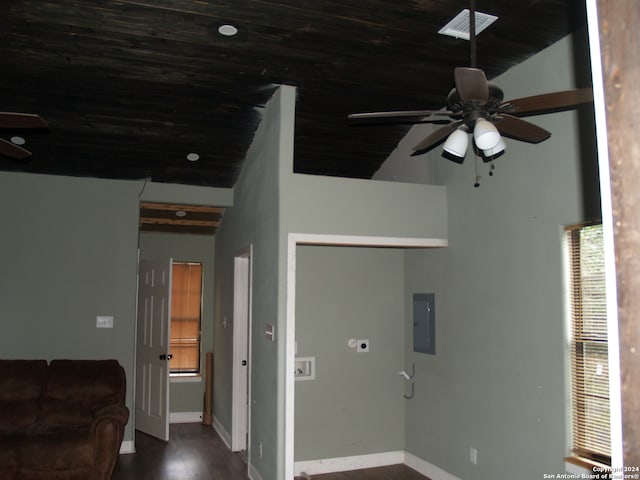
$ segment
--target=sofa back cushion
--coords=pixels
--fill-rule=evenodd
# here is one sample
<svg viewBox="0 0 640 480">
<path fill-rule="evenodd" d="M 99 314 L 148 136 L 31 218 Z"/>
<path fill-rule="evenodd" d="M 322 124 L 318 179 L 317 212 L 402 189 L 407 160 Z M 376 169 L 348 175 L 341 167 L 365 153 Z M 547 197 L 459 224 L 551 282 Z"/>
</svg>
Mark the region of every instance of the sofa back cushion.
<svg viewBox="0 0 640 480">
<path fill-rule="evenodd" d="M 20 431 L 33 424 L 37 418 L 41 393 L 47 367 L 47 360 L 0 360 L 0 431 L 4 432 L 11 431 Z"/>
<path fill-rule="evenodd" d="M 48 368 L 43 395 L 41 413 L 41 419 L 45 424 L 61 426 L 84 425 L 91 422 L 96 412 L 109 405 L 118 404 L 124 405 L 126 385 L 125 374 L 123 369 L 116 360 L 53 360 Z"/>
</svg>

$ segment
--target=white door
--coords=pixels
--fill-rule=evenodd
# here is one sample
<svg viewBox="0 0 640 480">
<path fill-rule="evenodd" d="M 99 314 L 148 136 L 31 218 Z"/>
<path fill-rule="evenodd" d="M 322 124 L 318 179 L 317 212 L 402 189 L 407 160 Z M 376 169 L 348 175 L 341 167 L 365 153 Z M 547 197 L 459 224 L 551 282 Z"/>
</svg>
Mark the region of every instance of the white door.
<svg viewBox="0 0 640 480">
<path fill-rule="evenodd" d="M 136 344 L 135 428 L 150 435 L 165 441 L 169 440 L 169 363 L 171 356 L 169 349 L 170 334 L 172 259 L 140 260 L 139 265 L 138 289 L 137 335 Z"/>
<path fill-rule="evenodd" d="M 250 280 L 251 276 L 250 267 L 251 259 L 250 250 L 234 258 L 234 297 L 233 326 L 233 363 L 232 372 L 233 376 L 232 393 L 232 426 L 231 443 L 232 451 L 238 451 L 247 450 L 249 431 L 249 400 L 250 394 L 249 390 L 250 352 L 251 286 Z"/>
</svg>

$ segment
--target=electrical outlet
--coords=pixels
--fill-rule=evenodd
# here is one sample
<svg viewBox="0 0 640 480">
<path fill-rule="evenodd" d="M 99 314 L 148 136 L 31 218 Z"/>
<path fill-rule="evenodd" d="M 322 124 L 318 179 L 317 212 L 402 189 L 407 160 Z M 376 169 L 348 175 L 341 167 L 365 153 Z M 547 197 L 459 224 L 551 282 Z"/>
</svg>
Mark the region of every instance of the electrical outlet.
<svg viewBox="0 0 640 480">
<path fill-rule="evenodd" d="M 114 324 L 114 317 L 112 316 L 97 316 L 96 319 L 96 327 L 99 328 L 113 328 Z"/>
<path fill-rule="evenodd" d="M 473 465 L 477 465 L 477 449 L 472 447 L 470 449 L 470 461 Z"/>
<path fill-rule="evenodd" d="M 296 380 L 315 380 L 315 357 L 296 357 L 295 362 L 295 376 Z"/>
</svg>

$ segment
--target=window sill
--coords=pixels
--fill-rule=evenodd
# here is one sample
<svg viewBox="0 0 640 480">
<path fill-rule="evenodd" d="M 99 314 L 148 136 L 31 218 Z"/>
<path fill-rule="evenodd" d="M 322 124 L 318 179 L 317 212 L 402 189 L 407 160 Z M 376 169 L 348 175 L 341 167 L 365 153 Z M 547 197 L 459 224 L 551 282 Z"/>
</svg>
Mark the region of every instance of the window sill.
<svg viewBox="0 0 640 480">
<path fill-rule="evenodd" d="M 564 458 L 565 462 L 565 470 L 569 473 L 580 475 L 593 475 L 599 473 L 611 471 L 611 466 L 597 462 L 580 457 L 574 456 Z"/>
<path fill-rule="evenodd" d="M 170 374 L 170 383 L 197 383 L 202 382 L 202 376 L 199 374 Z"/>
</svg>

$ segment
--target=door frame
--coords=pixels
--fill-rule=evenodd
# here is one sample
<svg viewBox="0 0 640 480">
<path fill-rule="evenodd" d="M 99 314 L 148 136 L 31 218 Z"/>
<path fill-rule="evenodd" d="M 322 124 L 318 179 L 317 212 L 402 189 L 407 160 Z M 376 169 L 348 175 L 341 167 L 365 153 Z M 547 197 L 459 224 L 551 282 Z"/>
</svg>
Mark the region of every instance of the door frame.
<svg viewBox="0 0 640 480">
<path fill-rule="evenodd" d="M 233 300 L 233 338 L 232 369 L 232 412 L 231 435 L 231 451 L 237 451 L 247 450 L 247 464 L 251 465 L 249 448 L 251 432 L 251 349 L 252 313 L 252 269 L 253 248 L 251 244 L 234 255 Z M 242 365 L 243 360 L 247 362 L 246 367 Z"/>
</svg>

